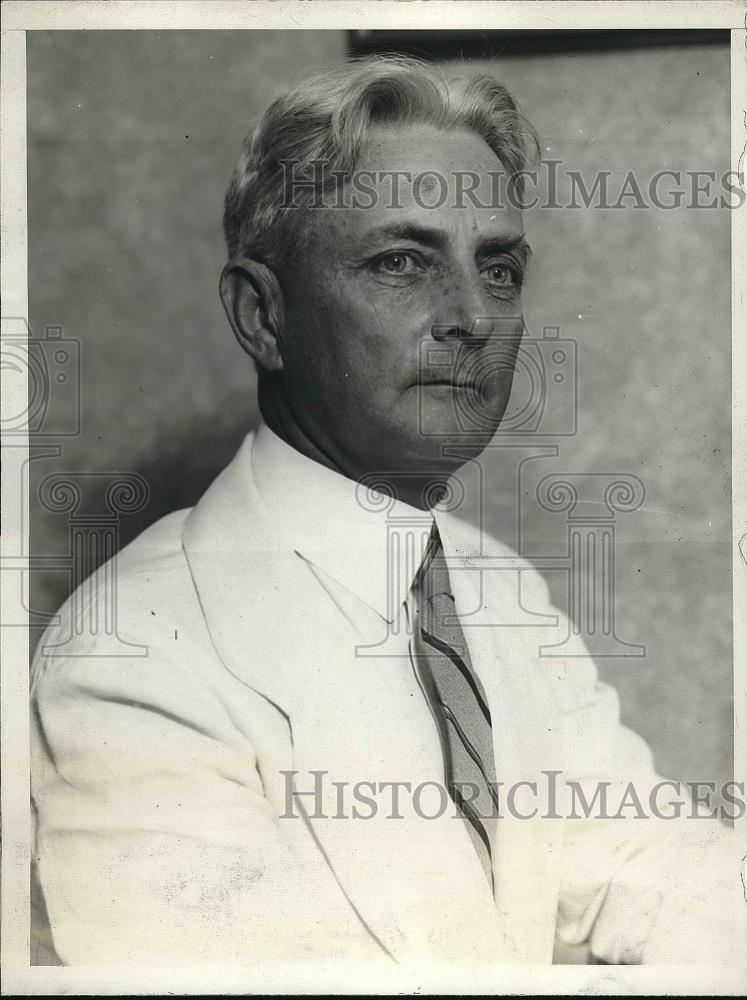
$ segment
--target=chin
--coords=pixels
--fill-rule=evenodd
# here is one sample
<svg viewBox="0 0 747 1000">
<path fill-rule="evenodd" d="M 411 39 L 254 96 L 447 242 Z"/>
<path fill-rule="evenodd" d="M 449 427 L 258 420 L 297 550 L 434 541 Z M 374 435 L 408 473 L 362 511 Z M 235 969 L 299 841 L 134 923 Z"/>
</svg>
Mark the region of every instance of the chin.
<svg viewBox="0 0 747 1000">
<path fill-rule="evenodd" d="M 490 443 L 504 413 L 507 400 L 503 398 L 469 400 L 465 407 L 460 399 L 455 402 L 452 394 L 434 393 L 418 401 L 414 394 L 408 394 L 405 406 L 394 406 L 388 413 L 379 431 L 371 436 L 376 443 L 376 456 L 369 455 L 369 468 L 375 462 L 378 470 L 428 477 L 447 477 L 466 462 L 481 454 Z"/>
<path fill-rule="evenodd" d="M 455 429 L 451 432 L 434 436 L 414 435 L 401 450 L 401 468 L 422 476 L 447 477 L 469 460 L 481 454 L 493 436 L 488 434 L 473 435 Z"/>
<path fill-rule="evenodd" d="M 482 421 L 478 427 L 465 426 L 453 420 L 450 426 L 440 425 L 438 432 L 424 428 L 418 428 L 418 432 L 411 441 L 408 453 L 415 459 L 457 468 L 464 460 L 471 459 L 482 453 L 492 441 L 500 423 L 500 418 L 488 421 Z M 463 455 L 462 462 L 458 460 Z"/>
</svg>

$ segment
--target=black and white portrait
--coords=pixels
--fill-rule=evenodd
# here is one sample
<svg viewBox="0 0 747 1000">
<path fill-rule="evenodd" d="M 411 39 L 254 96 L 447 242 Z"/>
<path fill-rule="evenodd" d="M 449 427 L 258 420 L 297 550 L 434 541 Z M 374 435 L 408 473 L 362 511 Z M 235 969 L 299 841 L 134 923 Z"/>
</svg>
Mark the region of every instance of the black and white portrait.
<svg viewBox="0 0 747 1000">
<path fill-rule="evenodd" d="M 39 20 L 25 32 L 25 217 L 8 217 L 4 246 L 20 258 L 3 276 L 3 378 L 11 388 L 2 422 L 4 506 L 11 528 L 2 556 L 10 689 L 22 684 L 18 765 L 27 785 L 5 817 L 30 816 L 6 842 L 20 886 L 3 912 L 27 950 L 26 987 L 88 969 L 135 976 L 190 968 L 195 992 L 219 991 L 198 969 L 233 968 L 238 993 L 644 991 L 643 983 L 708 993 L 743 987 L 745 763 L 739 757 L 744 681 L 744 490 L 731 423 L 739 403 L 735 314 L 746 184 L 734 133 L 732 74 L 739 59 L 738 20 L 621 27 L 593 16 L 585 26 L 501 24 L 501 4 L 465 5 L 478 20 L 439 19 L 428 4 L 365 27 L 287 18 L 278 4 L 271 23 L 57 25 Z M 626 980 L 626 965 L 661 979 Z"/>
</svg>

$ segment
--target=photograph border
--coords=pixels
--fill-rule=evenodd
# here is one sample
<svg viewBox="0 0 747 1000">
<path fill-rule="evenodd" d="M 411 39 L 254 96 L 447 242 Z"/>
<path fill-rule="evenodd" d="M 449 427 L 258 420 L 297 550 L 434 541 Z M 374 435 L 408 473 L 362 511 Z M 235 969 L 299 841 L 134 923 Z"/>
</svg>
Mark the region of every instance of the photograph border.
<svg viewBox="0 0 747 1000">
<path fill-rule="evenodd" d="M 190 2 L 6 2 L 2 5 L 2 78 L 0 84 L 2 149 L 1 230 L 2 269 L 0 283 L 3 317 L 28 317 L 26 194 L 26 30 L 306 29 L 393 30 L 416 28 L 467 30 L 667 30 L 728 29 L 731 33 L 731 169 L 747 170 L 747 16 L 744 5 L 719 1 L 673 3 L 533 0 L 486 3 L 459 0 L 355 2 Z M 290 979 L 285 969 L 208 966 L 133 970 L 69 967 L 34 967 L 29 964 L 29 868 L 33 844 L 29 799 L 28 634 L 25 628 L 0 628 L 2 765 L 2 918 L 0 928 L 4 994 L 103 994 L 338 993 L 383 994 L 408 991 L 397 977 L 386 981 L 361 967 L 309 972 L 302 980 Z M 732 213 L 732 471 L 734 710 L 734 760 L 747 761 L 747 345 L 744 291 L 747 286 L 747 216 L 745 211 Z M 461 970 L 447 973 L 455 993 L 743 995 L 747 990 L 747 970 L 726 964 L 731 956 L 714 956 L 713 966 L 669 967 L 578 966 L 508 967 L 498 981 L 482 982 Z M 2 558 L 11 560 L 28 551 L 28 436 L 19 435 L 2 447 Z M 24 591 L 6 587 L 0 591 L 0 621 L 22 621 L 28 606 L 28 574 L 22 573 Z M 2 377 L 2 414 L 22 412 L 26 404 L 18 385 Z M 411 990 L 448 992 L 449 983 L 423 969 Z M 743 834 L 734 845 L 741 856 L 747 912 L 744 830 L 747 820 L 736 821 Z"/>
</svg>

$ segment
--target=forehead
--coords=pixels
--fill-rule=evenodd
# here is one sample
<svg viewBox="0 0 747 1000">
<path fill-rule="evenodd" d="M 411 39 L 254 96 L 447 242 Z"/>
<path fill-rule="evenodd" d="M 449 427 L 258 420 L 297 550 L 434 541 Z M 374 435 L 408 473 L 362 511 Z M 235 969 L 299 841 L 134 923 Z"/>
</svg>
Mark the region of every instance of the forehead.
<svg viewBox="0 0 747 1000">
<path fill-rule="evenodd" d="M 473 171 L 483 176 L 492 171 L 503 171 L 503 167 L 498 157 L 480 136 L 466 128 L 444 129 L 425 123 L 410 123 L 394 125 L 374 125 L 361 150 L 357 168 L 380 171 L 394 170 L 409 171 L 414 175 L 430 171 L 435 171 L 445 176 L 450 173 Z"/>
<path fill-rule="evenodd" d="M 319 233 L 340 240 L 345 244 L 394 223 L 401 224 L 410 222 L 424 226 L 436 226 L 454 235 L 465 234 L 475 237 L 518 236 L 522 234 L 522 213 L 506 196 L 507 173 L 500 160 L 481 137 L 466 128 L 443 130 L 427 124 L 416 123 L 400 126 L 375 126 L 361 149 L 354 179 L 348 186 L 343 209 L 324 213 Z"/>
</svg>

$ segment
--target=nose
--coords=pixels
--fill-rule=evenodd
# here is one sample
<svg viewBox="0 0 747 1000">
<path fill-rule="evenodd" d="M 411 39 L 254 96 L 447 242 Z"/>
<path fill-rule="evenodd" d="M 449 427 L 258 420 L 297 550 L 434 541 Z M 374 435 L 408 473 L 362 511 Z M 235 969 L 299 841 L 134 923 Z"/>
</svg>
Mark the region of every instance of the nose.
<svg viewBox="0 0 747 1000">
<path fill-rule="evenodd" d="M 476 344 L 485 342 L 495 331 L 495 321 L 489 317 L 476 316 L 469 327 L 458 325 L 448 325 L 434 324 L 431 329 L 431 335 L 436 341 L 455 340 L 469 341 Z"/>
<path fill-rule="evenodd" d="M 469 341 L 475 344 L 484 343 L 495 331 L 494 317 L 486 316 L 485 294 L 481 277 L 475 265 L 472 263 L 450 276 L 438 309 L 439 316 L 437 321 L 432 324 L 431 335 L 437 341 L 452 340 Z"/>
</svg>

